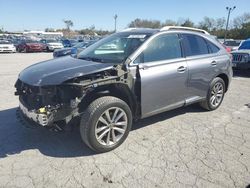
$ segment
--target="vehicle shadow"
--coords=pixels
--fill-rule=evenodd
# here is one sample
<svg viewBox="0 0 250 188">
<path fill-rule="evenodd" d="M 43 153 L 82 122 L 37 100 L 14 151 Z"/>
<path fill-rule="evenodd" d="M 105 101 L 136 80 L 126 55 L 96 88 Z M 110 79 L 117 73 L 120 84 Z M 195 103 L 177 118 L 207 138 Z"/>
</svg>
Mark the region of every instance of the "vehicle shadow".
<svg viewBox="0 0 250 188">
<path fill-rule="evenodd" d="M 44 155 L 52 157 L 59 157 L 67 158 L 71 157 L 84 156 L 95 155 L 96 153 L 91 150 L 82 142 L 81 137 L 79 131 L 79 127 L 75 127 L 72 131 L 68 132 L 52 132 L 47 129 L 43 128 L 37 128 L 31 129 L 24 126 L 19 121 L 16 117 L 16 112 L 17 108 L 13 108 L 9 109 L 0 111 L 0 158 L 4 158 L 10 155 L 18 154 L 24 152 L 28 150 L 37 150 Z M 199 107 L 193 105 L 191 106 L 159 114 L 149 118 L 144 119 L 134 123 L 132 131 L 152 124 L 161 121 L 172 118 L 172 117 L 186 113 L 195 112 L 202 112 L 203 110 Z"/>
<path fill-rule="evenodd" d="M 250 70 L 244 70 L 234 69 L 233 72 L 233 77 L 241 77 L 250 78 Z"/>
</svg>

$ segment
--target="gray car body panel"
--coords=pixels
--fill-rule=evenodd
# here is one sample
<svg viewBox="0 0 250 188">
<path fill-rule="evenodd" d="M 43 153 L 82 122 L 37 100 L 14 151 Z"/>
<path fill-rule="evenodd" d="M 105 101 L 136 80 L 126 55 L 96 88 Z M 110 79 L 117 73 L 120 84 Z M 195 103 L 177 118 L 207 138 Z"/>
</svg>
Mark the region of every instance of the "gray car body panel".
<svg viewBox="0 0 250 188">
<path fill-rule="evenodd" d="M 140 115 L 139 113 L 139 118 L 144 118 L 162 112 L 180 107 L 185 105 L 204 100 L 207 96 L 211 81 L 217 76 L 224 73 L 230 81 L 232 77 L 232 65 L 230 56 L 223 47 L 223 46 L 216 41 L 211 36 L 195 32 L 185 31 L 171 31 L 147 30 L 141 29 L 131 33 L 139 33 L 149 32 L 153 35 L 148 39 L 136 50 L 129 56 L 125 62 L 127 70 L 122 70 L 122 74 L 129 74 L 128 78 L 134 79 L 123 83 L 132 83 L 130 89 L 135 91 L 131 93 L 140 93 L 140 96 L 133 96 L 137 99 Z M 19 78 L 22 81 L 33 86 L 58 85 L 70 79 L 84 76 L 114 68 L 114 64 L 106 63 L 101 63 L 83 60 L 66 56 L 68 57 L 59 58 L 33 65 L 27 68 L 20 73 Z M 180 34 L 184 33 L 198 35 L 210 41 L 220 48 L 218 53 L 187 57 L 183 56 L 182 58 L 176 59 L 145 63 L 142 64 L 136 61 L 137 57 L 143 52 L 154 38 L 161 35 L 170 33 Z M 137 82 L 139 82 L 140 88 L 132 86 Z M 185 70 L 181 72 L 177 71 L 182 66 Z M 101 78 L 98 82 L 102 82 Z"/>
<path fill-rule="evenodd" d="M 197 102 L 205 99 L 211 82 L 215 77 L 221 74 L 224 74 L 228 76 L 230 83 L 232 75 L 232 66 L 230 56 L 219 42 L 218 42 L 211 36 L 189 31 L 169 31 L 165 32 L 160 32 L 152 36 L 139 48 L 129 57 L 129 66 L 131 67 L 138 66 L 139 70 L 141 82 L 141 117 L 143 118 L 189 104 Z M 154 38 L 160 35 L 166 34 L 169 33 L 175 33 L 179 34 L 184 33 L 198 35 L 213 43 L 221 49 L 218 53 L 187 57 L 187 58 L 140 64 L 136 60 L 139 55 L 143 52 Z M 177 69 L 182 66 L 187 70 L 183 73 L 179 73 Z"/>
</svg>

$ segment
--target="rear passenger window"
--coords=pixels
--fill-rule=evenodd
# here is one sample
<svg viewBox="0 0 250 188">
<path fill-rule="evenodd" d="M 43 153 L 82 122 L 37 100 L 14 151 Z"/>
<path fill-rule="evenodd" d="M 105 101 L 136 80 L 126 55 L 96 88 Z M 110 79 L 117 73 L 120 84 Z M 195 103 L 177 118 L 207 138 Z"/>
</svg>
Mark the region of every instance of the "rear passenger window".
<svg viewBox="0 0 250 188">
<path fill-rule="evenodd" d="M 210 53 L 217 53 L 220 49 L 220 48 L 216 46 L 216 45 L 211 42 L 207 40 L 206 41 L 208 46 L 209 52 Z"/>
<path fill-rule="evenodd" d="M 205 40 L 201 37 L 196 35 L 188 34 L 184 34 L 182 35 L 183 39 L 183 45 L 185 50 L 185 54 L 187 57 L 190 56 L 200 55 L 209 54 L 208 48 Z"/>
<path fill-rule="evenodd" d="M 162 35 L 158 37 L 157 37 L 150 42 L 148 47 L 144 50 L 143 55 L 144 62 L 149 62 L 165 60 L 172 59 L 180 58 L 182 57 L 182 53 L 178 35 L 176 34 L 165 34 L 167 35 Z"/>
</svg>

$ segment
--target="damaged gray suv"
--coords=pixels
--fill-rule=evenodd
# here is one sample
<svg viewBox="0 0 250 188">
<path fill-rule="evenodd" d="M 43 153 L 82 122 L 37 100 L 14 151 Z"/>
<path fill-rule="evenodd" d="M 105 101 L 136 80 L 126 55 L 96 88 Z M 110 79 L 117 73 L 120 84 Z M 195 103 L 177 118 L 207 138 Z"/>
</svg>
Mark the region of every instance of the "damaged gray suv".
<svg viewBox="0 0 250 188">
<path fill-rule="evenodd" d="M 97 152 L 107 152 L 121 145 L 129 134 L 133 121 L 198 102 L 206 110 L 215 110 L 221 105 L 225 93 L 228 89 L 232 74 L 232 68 L 231 57 L 219 43 L 205 31 L 192 28 L 174 27 L 165 27 L 161 29 L 128 29 L 105 38 L 99 41 L 74 57 L 70 56 L 55 59 L 32 65 L 21 72 L 15 85 L 16 89 L 15 94 L 19 96 L 20 103 L 19 110 L 22 118 L 29 124 L 33 123 L 45 127 L 53 127 L 66 128 L 78 122 L 81 136 L 86 145 Z"/>
</svg>

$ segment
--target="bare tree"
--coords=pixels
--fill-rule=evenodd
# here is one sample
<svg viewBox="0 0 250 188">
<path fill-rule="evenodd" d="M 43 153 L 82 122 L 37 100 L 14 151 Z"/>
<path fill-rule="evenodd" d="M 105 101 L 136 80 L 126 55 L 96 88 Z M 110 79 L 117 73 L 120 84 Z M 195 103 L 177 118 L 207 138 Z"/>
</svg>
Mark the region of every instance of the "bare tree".
<svg viewBox="0 0 250 188">
<path fill-rule="evenodd" d="M 181 26 L 186 27 L 194 27 L 194 22 L 193 22 L 189 19 L 184 20 L 184 23 L 181 24 Z"/>
<path fill-rule="evenodd" d="M 176 22 L 170 19 L 168 19 L 162 24 L 165 26 L 175 26 L 178 24 Z"/>
<path fill-rule="evenodd" d="M 140 19 L 138 18 L 128 24 L 128 27 L 132 27 L 145 28 L 161 28 L 161 24 L 162 25 L 160 21 L 156 20 L 152 20 Z"/>
<path fill-rule="evenodd" d="M 219 30 L 224 29 L 226 24 L 226 20 L 223 16 L 223 18 L 217 18 L 216 21 L 216 29 Z"/>
<path fill-rule="evenodd" d="M 65 23 L 67 30 L 70 30 L 71 26 L 72 28 L 74 24 L 73 23 L 71 20 L 63 20 L 64 24 Z"/>
<path fill-rule="evenodd" d="M 212 30 L 216 29 L 216 23 L 215 19 L 207 17 L 205 17 L 202 19 L 204 20 L 199 23 L 199 28 L 200 28 L 210 31 L 214 31 Z"/>
<path fill-rule="evenodd" d="M 250 22 L 250 13 L 244 13 L 243 15 L 236 17 L 233 21 L 233 25 L 234 27 L 239 29 L 242 28 L 243 25 L 249 22 Z"/>
</svg>

